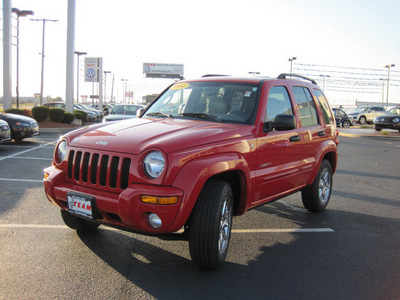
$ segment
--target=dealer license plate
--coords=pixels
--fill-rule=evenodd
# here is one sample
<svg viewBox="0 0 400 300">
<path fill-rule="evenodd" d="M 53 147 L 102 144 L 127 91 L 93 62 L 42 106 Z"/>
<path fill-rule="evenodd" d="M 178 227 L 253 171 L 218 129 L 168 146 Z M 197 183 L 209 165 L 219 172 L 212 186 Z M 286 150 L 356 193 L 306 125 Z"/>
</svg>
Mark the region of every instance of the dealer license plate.
<svg viewBox="0 0 400 300">
<path fill-rule="evenodd" d="M 74 214 L 83 216 L 89 218 L 93 218 L 93 212 L 94 198 L 89 196 L 79 194 L 75 194 L 69 193 L 67 195 L 69 212 Z"/>
</svg>

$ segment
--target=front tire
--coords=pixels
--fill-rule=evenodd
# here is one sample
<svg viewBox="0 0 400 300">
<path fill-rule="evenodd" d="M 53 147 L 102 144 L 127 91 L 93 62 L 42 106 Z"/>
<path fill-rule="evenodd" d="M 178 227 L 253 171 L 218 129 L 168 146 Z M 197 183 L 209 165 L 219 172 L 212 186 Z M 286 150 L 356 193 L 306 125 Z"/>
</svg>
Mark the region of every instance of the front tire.
<svg viewBox="0 0 400 300">
<path fill-rule="evenodd" d="M 67 211 L 61 209 L 61 215 L 64 222 L 69 228 L 76 230 L 79 232 L 92 232 L 96 230 L 99 226 L 99 224 L 94 222 L 89 221 L 78 217 L 71 214 Z"/>
<path fill-rule="evenodd" d="M 328 204 L 331 195 L 332 187 L 332 169 L 330 164 L 327 160 L 323 160 L 317 175 L 312 184 L 303 189 L 301 193 L 302 197 L 302 201 L 305 208 L 312 212 L 320 212 L 324 210 Z"/>
<path fill-rule="evenodd" d="M 367 123 L 366 118 L 365 116 L 361 116 L 359 119 L 359 123 L 362 125 L 365 125 Z"/>
<path fill-rule="evenodd" d="M 201 193 L 193 210 L 189 226 L 189 246 L 191 258 L 195 264 L 202 268 L 215 269 L 219 267 L 224 263 L 228 250 L 231 233 L 233 210 L 233 197 L 232 190 L 229 184 L 224 181 L 210 180 L 205 185 Z"/>
</svg>

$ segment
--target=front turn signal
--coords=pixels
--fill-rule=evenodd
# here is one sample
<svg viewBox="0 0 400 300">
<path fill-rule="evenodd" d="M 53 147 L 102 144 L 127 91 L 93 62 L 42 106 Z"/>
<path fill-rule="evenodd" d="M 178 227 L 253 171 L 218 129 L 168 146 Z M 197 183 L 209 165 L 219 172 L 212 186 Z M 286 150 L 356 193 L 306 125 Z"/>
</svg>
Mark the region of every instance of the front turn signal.
<svg viewBox="0 0 400 300">
<path fill-rule="evenodd" d="M 141 197 L 141 201 L 144 203 L 152 204 L 167 205 L 175 204 L 178 202 L 178 198 L 177 196 L 169 197 L 162 197 L 156 196 L 142 195 Z"/>
</svg>

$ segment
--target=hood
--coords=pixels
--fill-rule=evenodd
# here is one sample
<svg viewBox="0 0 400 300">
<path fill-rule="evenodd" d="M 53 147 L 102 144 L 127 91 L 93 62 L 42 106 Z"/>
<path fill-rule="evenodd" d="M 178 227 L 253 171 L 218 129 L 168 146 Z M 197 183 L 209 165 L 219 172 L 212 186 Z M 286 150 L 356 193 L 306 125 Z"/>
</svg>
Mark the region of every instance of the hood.
<svg viewBox="0 0 400 300">
<path fill-rule="evenodd" d="M 0 119 L 7 120 L 19 121 L 23 122 L 32 123 L 37 123 L 36 120 L 33 119 L 29 117 L 17 114 L 6 113 L 2 113 L 1 115 L 0 113 Z"/>
<path fill-rule="evenodd" d="M 154 148 L 162 149 L 165 153 L 169 153 L 198 146 L 226 140 L 238 138 L 250 134 L 253 126 L 188 120 L 178 119 L 148 119 L 136 118 L 117 122 L 103 123 L 103 126 L 95 126 L 91 129 L 90 127 L 85 130 L 79 130 L 65 136 L 69 141 L 70 146 L 77 147 L 96 149 L 113 152 L 128 152 L 132 154 L 139 154 L 147 149 Z"/>
<path fill-rule="evenodd" d="M 127 119 L 136 118 L 136 115 L 131 115 L 115 114 L 111 114 L 103 118 L 107 120 L 105 121 L 112 121 L 123 120 Z"/>
</svg>

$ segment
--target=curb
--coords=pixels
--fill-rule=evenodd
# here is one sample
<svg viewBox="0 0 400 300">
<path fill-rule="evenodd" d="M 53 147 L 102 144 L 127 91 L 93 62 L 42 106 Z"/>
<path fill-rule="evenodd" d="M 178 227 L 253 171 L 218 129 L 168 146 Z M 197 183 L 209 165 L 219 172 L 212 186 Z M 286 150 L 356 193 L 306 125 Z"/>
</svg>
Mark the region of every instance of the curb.
<svg viewBox="0 0 400 300">
<path fill-rule="evenodd" d="M 339 138 L 340 136 L 353 138 L 358 137 L 378 138 L 385 139 L 400 139 L 400 136 L 389 135 L 375 134 L 362 134 L 360 133 L 356 134 L 348 133 L 344 133 L 339 131 Z"/>
<path fill-rule="evenodd" d="M 58 133 L 63 134 L 76 129 L 81 128 L 79 127 L 75 128 L 41 128 L 39 129 L 39 133 Z"/>
</svg>

